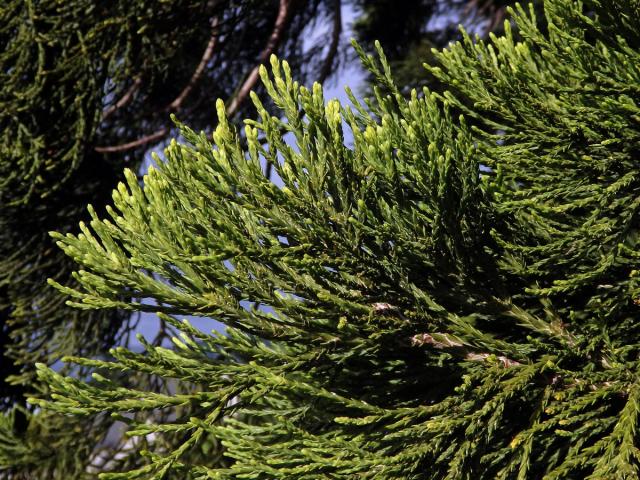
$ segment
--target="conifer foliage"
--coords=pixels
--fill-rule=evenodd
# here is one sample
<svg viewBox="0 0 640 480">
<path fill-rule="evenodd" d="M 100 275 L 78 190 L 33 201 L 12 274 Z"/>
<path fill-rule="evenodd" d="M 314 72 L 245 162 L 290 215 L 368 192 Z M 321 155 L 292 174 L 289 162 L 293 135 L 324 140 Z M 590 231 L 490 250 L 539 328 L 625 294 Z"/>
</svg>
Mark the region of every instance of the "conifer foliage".
<svg viewBox="0 0 640 480">
<path fill-rule="evenodd" d="M 218 103 L 218 124 L 212 139 L 180 125 L 184 143 L 173 142 L 140 184 L 132 172 L 116 191 L 106 219 L 89 209 L 93 219 L 78 235 L 55 235 L 62 250 L 79 264 L 77 289 L 56 284 L 78 309 L 157 310 L 179 333 L 172 348 L 149 345 L 143 354 L 116 347 L 108 360 L 73 358 L 67 360 L 96 370 L 92 380 L 66 377 L 42 366 L 38 375 L 51 386 L 51 398 L 31 401 L 43 408 L 76 416 L 103 418 L 106 413 L 125 423 L 133 445 L 143 457 L 142 466 L 104 473 L 102 478 L 285 479 L 338 478 L 420 479 L 637 478 L 640 464 L 637 429 L 640 401 L 638 358 L 640 352 L 638 218 L 640 191 L 640 3 L 636 0 L 546 0 L 544 33 L 537 27 L 534 12 L 518 6 L 504 36 L 485 42 L 466 39 L 437 54 L 441 65 L 431 72 L 450 89 L 443 96 L 424 90 L 405 99 L 396 88 L 382 51 L 378 59 L 360 52 L 379 85 L 374 99 L 363 104 L 351 96 L 351 108 L 324 98 L 319 84 L 307 90 L 292 79 L 288 65 L 273 58 L 271 74 L 262 68 L 262 81 L 285 120 L 270 115 L 254 94 L 259 120 L 246 122 L 243 140 L 226 118 L 223 103 Z M 226 323 L 226 332 L 206 335 L 179 318 L 185 315 L 209 316 Z M 168 381 L 165 391 L 135 389 L 128 380 L 138 374 Z M 262 158 L 271 164 L 282 181 L 281 188 L 265 177 Z M 206 455 L 212 445 L 223 445 L 222 458 Z"/>
</svg>

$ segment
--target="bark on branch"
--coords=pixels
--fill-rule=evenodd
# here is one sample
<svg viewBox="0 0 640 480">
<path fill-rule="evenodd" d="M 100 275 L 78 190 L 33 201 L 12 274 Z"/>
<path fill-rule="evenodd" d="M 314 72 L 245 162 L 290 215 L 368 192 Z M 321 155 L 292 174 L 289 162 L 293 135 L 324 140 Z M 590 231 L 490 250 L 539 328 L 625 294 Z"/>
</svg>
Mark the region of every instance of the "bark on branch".
<svg viewBox="0 0 640 480">
<path fill-rule="evenodd" d="M 245 80 L 238 90 L 236 94 L 231 100 L 226 109 L 227 115 L 230 117 L 234 115 L 245 100 L 257 82 L 259 75 L 260 66 L 266 62 L 279 45 L 286 27 L 291 11 L 291 4 L 292 0 L 280 0 L 279 9 L 277 17 L 271 34 L 264 48 L 258 58 L 258 63 L 247 76 Z"/>
<path fill-rule="evenodd" d="M 411 339 L 412 346 L 420 346 L 429 345 L 437 349 L 448 350 L 470 361 L 485 361 L 491 357 L 495 358 L 506 368 L 522 365 L 517 361 L 501 355 L 493 355 L 488 353 L 472 351 L 469 347 L 456 338 L 446 334 L 436 333 L 432 334 L 424 333 L 415 335 Z"/>
<path fill-rule="evenodd" d="M 218 36 L 217 31 L 218 18 L 212 20 L 212 34 L 201 58 L 193 74 L 187 84 L 174 100 L 164 108 L 164 112 L 178 112 L 182 107 L 182 105 L 202 76 L 208 63 L 212 57 L 215 50 Z M 97 146 L 94 150 L 99 153 L 115 153 L 130 150 L 161 139 L 169 133 L 169 127 L 163 127 L 155 132 L 130 142 L 117 145 L 107 146 Z M 103 120 L 119 108 L 128 103 L 141 82 L 138 77 L 133 85 L 125 95 L 113 106 L 103 114 Z"/>
<path fill-rule="evenodd" d="M 104 121 L 110 116 L 114 113 L 121 108 L 125 106 L 132 100 L 133 96 L 140 86 L 142 82 L 141 77 L 136 77 L 133 83 L 127 91 L 117 102 L 106 109 L 105 110 L 102 115 L 102 121 Z"/>
<path fill-rule="evenodd" d="M 188 83 L 179 95 L 170 103 L 166 109 L 168 111 L 178 111 L 182 106 L 182 104 L 191 92 L 202 76 L 208 63 L 212 57 L 217 43 L 217 27 L 218 21 L 216 17 L 212 22 L 212 27 L 213 31 L 204 53 L 200 61 Z"/>
<path fill-rule="evenodd" d="M 323 63 L 318 80 L 318 82 L 323 83 L 331 73 L 335 57 L 337 53 L 340 38 L 342 30 L 341 0 L 334 0 L 334 7 L 333 26 L 331 36 L 331 40 L 328 51 Z"/>
<path fill-rule="evenodd" d="M 167 127 L 163 127 L 155 132 L 132 141 L 118 145 L 106 146 L 97 146 L 94 150 L 99 153 L 112 153 L 121 152 L 136 148 L 155 141 L 161 140 L 164 136 L 168 134 L 169 130 Z"/>
</svg>

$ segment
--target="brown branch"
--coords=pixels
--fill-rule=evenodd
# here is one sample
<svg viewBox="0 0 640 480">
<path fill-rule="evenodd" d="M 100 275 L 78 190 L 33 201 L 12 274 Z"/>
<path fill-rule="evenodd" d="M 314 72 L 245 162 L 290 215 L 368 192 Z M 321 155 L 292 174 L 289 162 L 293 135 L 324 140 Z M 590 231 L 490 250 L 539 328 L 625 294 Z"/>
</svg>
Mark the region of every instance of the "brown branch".
<svg viewBox="0 0 640 480">
<path fill-rule="evenodd" d="M 461 340 L 446 334 L 436 333 L 432 334 L 425 333 L 414 335 L 411 339 L 412 346 L 419 346 L 430 345 L 437 349 L 445 350 L 445 349 L 457 354 L 466 360 L 471 361 L 485 361 L 493 356 L 506 368 L 522 365 L 517 361 L 501 355 L 492 355 L 487 353 L 471 351 Z"/>
<path fill-rule="evenodd" d="M 263 50 L 258 57 L 258 63 L 251 71 L 230 102 L 226 109 L 227 115 L 230 117 L 234 115 L 245 100 L 257 82 L 259 75 L 260 66 L 265 63 L 280 44 L 290 13 L 291 0 L 280 0 L 280 4 L 278 14 L 271 34 Z"/>
<path fill-rule="evenodd" d="M 168 111 L 177 112 L 182 108 L 182 104 L 191 92 L 204 73 L 207 64 L 213 55 L 217 41 L 217 28 L 218 20 L 216 18 L 212 20 L 212 26 L 213 32 L 202 56 L 188 83 L 173 101 L 165 107 L 164 112 Z M 169 133 L 169 127 L 163 127 L 153 133 L 123 144 L 108 146 L 97 146 L 93 149 L 99 153 L 113 153 L 126 151 L 161 139 Z M 103 120 L 109 115 L 129 101 L 141 82 L 138 77 L 132 87 L 112 108 L 113 111 L 108 111 L 103 114 Z"/>
<path fill-rule="evenodd" d="M 125 151 L 145 145 L 154 141 L 162 139 L 169 131 L 168 127 L 163 127 L 155 132 L 135 140 L 123 144 L 108 146 L 97 146 L 93 149 L 99 153 L 113 153 Z"/>
<path fill-rule="evenodd" d="M 129 103 L 132 99 L 134 94 L 138 89 L 141 85 L 142 81 L 141 77 L 136 77 L 133 83 L 124 95 L 114 104 L 104 110 L 101 120 L 104 121 L 115 112 Z"/>
<path fill-rule="evenodd" d="M 227 115 L 231 117 L 245 100 L 256 83 L 259 77 L 259 67 L 265 63 L 280 44 L 290 13 L 292 0 L 280 0 L 279 11 L 271 34 L 264 48 L 258 58 L 258 63 L 251 71 L 227 107 Z M 188 96 L 203 73 L 207 63 L 211 57 L 215 48 L 216 36 L 214 32 L 194 73 L 188 84 L 176 98 L 166 107 L 165 111 L 178 111 L 181 107 L 184 100 Z M 118 145 L 98 147 L 93 148 L 97 153 L 113 153 L 126 151 L 161 139 L 170 132 L 166 126 L 155 132 L 133 141 Z M 218 20 L 214 20 L 211 25 L 215 29 Z"/>
<path fill-rule="evenodd" d="M 489 33 L 495 31 L 499 24 L 505 19 L 506 15 L 506 7 L 503 6 L 496 9 L 492 12 L 490 25 L 486 28 L 485 36 L 488 36 Z"/>
<path fill-rule="evenodd" d="M 216 28 L 219 20 L 215 17 L 212 22 L 212 28 L 214 30 L 201 59 L 188 83 L 179 95 L 167 106 L 166 111 L 177 111 L 181 108 L 182 104 L 200 79 L 205 70 L 207 64 L 213 55 L 217 41 Z"/>
<path fill-rule="evenodd" d="M 474 17 L 478 16 L 484 16 L 489 21 L 487 26 L 485 29 L 483 36 L 486 37 L 498 27 L 499 23 L 505 19 L 506 15 L 506 7 L 504 6 L 498 7 L 493 0 L 469 0 L 462 13 L 463 17 L 469 18 L 473 10 L 475 9 L 475 13 Z"/>
<path fill-rule="evenodd" d="M 334 5 L 333 28 L 331 36 L 331 42 L 329 46 L 329 49 L 323 63 L 318 80 L 321 83 L 325 83 L 324 82 L 331 72 L 335 57 L 338 49 L 340 37 L 342 30 L 341 0 L 335 0 Z"/>
</svg>

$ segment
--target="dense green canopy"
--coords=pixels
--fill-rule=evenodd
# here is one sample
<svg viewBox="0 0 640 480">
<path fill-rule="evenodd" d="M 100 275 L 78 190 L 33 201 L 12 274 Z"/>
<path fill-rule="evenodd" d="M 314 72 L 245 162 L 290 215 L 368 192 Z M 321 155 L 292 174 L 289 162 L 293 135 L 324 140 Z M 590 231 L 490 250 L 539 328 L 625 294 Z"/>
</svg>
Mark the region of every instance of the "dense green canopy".
<svg viewBox="0 0 640 480">
<path fill-rule="evenodd" d="M 124 167 L 138 169 L 145 151 L 176 133 L 167 117 L 174 112 L 194 128 L 211 128 L 214 98 L 227 99 L 227 112 L 233 117 L 249 114 L 245 100 L 251 88 L 260 88 L 256 67 L 275 51 L 287 58 L 301 80 L 325 80 L 345 56 L 340 54 L 344 24 L 341 0 L 208 1 L 175 0 L 162 2 L 129 1 L 101 3 L 81 0 L 67 2 L 13 0 L 0 7 L 0 123 L 2 139 L 0 149 L 0 313 L 1 379 L 13 374 L 13 383 L 29 384 L 34 361 L 54 362 L 66 353 L 97 353 L 124 341 L 132 320 L 121 312 L 82 312 L 64 307 L 64 298 L 43 284 L 48 277 L 68 284 L 73 265 L 54 247 L 47 234 L 48 230 L 69 231 L 85 216 L 84 206 L 91 201 L 100 211 L 109 200 Z M 429 19 L 440 14 L 431 0 L 394 9 L 401 14 L 382 25 L 379 20 L 390 10 L 391 2 L 344 2 L 356 9 L 359 36 L 367 42 L 377 35 L 387 43 L 405 46 L 393 52 L 417 55 L 415 46 L 445 32 L 459 16 L 452 16 L 441 30 L 426 30 Z M 0 381 L 0 403 L 11 405 L 16 398 L 8 384 Z M 305 41 L 313 30 L 319 35 L 317 45 Z M 479 5 L 489 13 L 496 9 L 485 2 Z M 406 23 L 409 14 L 414 22 Z"/>
<path fill-rule="evenodd" d="M 178 113 L 200 128 L 208 126 L 215 97 L 230 98 L 262 55 L 267 57 L 276 47 L 311 72 L 321 52 L 302 58 L 298 38 L 308 20 L 328 14 L 323 3 L 314 0 L 283 11 L 278 2 L 176 1 L 156 3 L 123 1 L 104 4 L 81 0 L 72 2 L 11 0 L 0 8 L 0 43 L 2 47 L 0 81 L 0 205 L 0 309 L 3 337 L 10 329 L 13 342 L 3 342 L 3 353 L 25 367 L 27 376 L 34 361 L 53 362 L 65 353 L 97 353 L 118 342 L 119 326 L 126 317 L 120 312 L 79 312 L 65 307 L 63 297 L 43 285 L 48 276 L 68 283 L 72 267 L 47 237 L 48 230 L 70 231 L 84 215 L 85 205 L 90 202 L 102 209 L 125 166 L 136 169 L 146 149 L 170 134 L 169 112 Z M 12 364 L 3 360 L 3 370 Z"/>
<path fill-rule="evenodd" d="M 65 297 L 46 285 L 47 277 L 73 285 L 71 273 L 75 265 L 57 249 L 48 231 L 73 231 L 80 220 L 86 217 L 86 203 L 92 203 L 101 211 L 108 202 L 125 166 L 137 170 L 143 161 L 145 151 L 175 132 L 168 117 L 172 111 L 199 128 L 210 127 L 215 98 L 236 99 L 228 110 L 239 115 L 247 111 L 242 92 L 255 84 L 251 72 L 276 49 L 291 59 L 301 76 L 326 77 L 336 62 L 337 43 L 306 52 L 301 49 L 301 34 L 311 21 L 326 22 L 334 17 L 330 2 L 253 1 L 129 1 L 98 2 L 81 0 L 65 1 L 5 1 L 0 7 L 0 276 L 0 409 L 19 408 L 0 420 L 0 469 L 9 468 L 13 478 L 76 478 L 105 434 L 105 422 L 70 422 L 62 417 L 32 416 L 24 409 L 24 392 L 33 393 L 44 388 L 33 379 L 34 362 L 53 364 L 66 354 L 103 355 L 114 345 L 125 343 L 138 318 L 122 311 L 80 311 L 65 306 Z M 13 385 L 4 382 L 9 375 Z"/>
<path fill-rule="evenodd" d="M 369 46 L 374 38 L 381 38 L 395 66 L 402 71 L 401 85 L 423 83 L 424 73 L 419 61 L 429 45 L 442 45 L 458 34 L 450 28 L 461 20 L 471 25 L 489 19 L 481 30 L 486 33 L 501 15 L 500 1 L 447 1 L 423 0 L 398 6 L 391 0 L 364 2 L 348 0 L 216 0 L 200 2 L 186 0 L 109 2 L 37 0 L 6 0 L 0 7 L 0 275 L 0 410 L 14 410 L 0 420 L 0 467 L 14 478 L 77 478 L 97 452 L 113 469 L 116 451 L 121 467 L 133 457 L 123 455 L 120 446 L 104 450 L 118 435 L 111 433 L 106 444 L 101 442 L 110 421 L 101 419 L 70 421 L 62 416 L 32 415 L 22 397 L 47 388 L 33 378 L 33 364 L 38 361 L 59 367 L 59 357 L 68 354 L 107 357 L 110 346 L 127 344 L 138 317 L 122 310 L 78 310 L 65 305 L 65 296 L 45 285 L 47 277 L 69 286 L 79 286 L 71 276 L 75 264 L 56 248 L 47 231 L 72 232 L 80 220 L 88 218 L 84 206 L 90 202 L 102 214 L 125 166 L 138 173 L 146 151 L 177 134 L 168 117 L 173 112 L 196 129 L 211 129 L 215 122 L 213 99 L 225 98 L 227 113 L 235 119 L 255 113 L 246 100 L 251 87 L 264 94 L 258 81 L 258 67 L 274 51 L 287 58 L 297 77 L 306 82 L 327 79 L 338 65 L 354 60 L 341 52 L 348 18 L 341 13 L 352 11 L 356 17 L 355 33 Z M 146 378 L 130 376 L 131 382 L 156 388 L 156 383 Z M 157 342 L 170 333 L 169 327 L 158 330 Z M 439 18 L 437 29 L 427 26 Z M 265 107 L 275 113 L 273 104 Z"/>
<path fill-rule="evenodd" d="M 272 115 L 254 94 L 259 119 L 246 122 L 243 138 L 228 120 L 223 101 L 217 104 L 218 124 L 212 136 L 179 124 L 183 140 L 169 144 L 162 161 L 140 181 L 132 170 L 113 194 L 113 206 L 92 215 L 80 234 L 54 235 L 63 251 L 79 265 L 73 285 L 52 281 L 80 311 L 157 311 L 178 331 L 172 348 L 148 344 L 144 353 L 115 348 L 107 360 L 74 357 L 67 360 L 95 371 L 92 379 L 66 376 L 41 366 L 39 374 L 53 395 L 31 403 L 82 420 L 106 421 L 108 413 L 128 430 L 129 463 L 100 465 L 104 478 L 283 479 L 340 478 L 426 479 L 637 478 L 639 465 L 637 426 L 640 409 L 638 299 L 640 295 L 637 208 L 640 196 L 640 3 L 636 0 L 604 1 L 546 0 L 546 26 L 539 30 L 534 10 L 517 10 L 518 38 L 507 21 L 504 36 L 476 42 L 468 38 L 435 55 L 440 65 L 429 70 L 448 90 L 440 94 L 424 89 L 405 98 L 393 81 L 387 61 L 360 54 L 378 86 L 374 100 L 346 106 L 324 98 L 319 83 L 308 89 L 293 80 L 289 65 L 272 58 L 272 73 L 260 69 L 267 93 L 284 118 Z M 209 316 L 227 324 L 225 334 L 205 334 L 178 320 L 183 315 Z M 279 188 L 265 176 L 262 158 L 270 162 L 285 186 Z M 153 379 L 153 387 L 135 382 L 142 377 Z"/>
</svg>

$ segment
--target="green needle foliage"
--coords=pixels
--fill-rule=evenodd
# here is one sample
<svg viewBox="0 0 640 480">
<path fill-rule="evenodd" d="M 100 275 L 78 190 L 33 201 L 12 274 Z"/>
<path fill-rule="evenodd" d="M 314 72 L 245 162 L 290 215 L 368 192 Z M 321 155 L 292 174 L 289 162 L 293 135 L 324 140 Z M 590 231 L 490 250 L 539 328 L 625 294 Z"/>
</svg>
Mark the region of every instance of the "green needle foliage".
<svg viewBox="0 0 640 480">
<path fill-rule="evenodd" d="M 304 51 L 300 46 L 302 33 L 312 21 L 325 22 L 332 18 L 332 2 L 317 0 L 294 2 L 286 0 L 175 0 L 156 2 L 133 0 L 98 2 L 91 0 L 3 0 L 0 9 L 0 415 L 15 407 L 15 411 L 0 418 L 0 469 L 10 469 L 11 478 L 75 478 L 86 469 L 86 460 L 95 447 L 106 450 L 103 440 L 112 421 L 74 421 L 73 428 L 64 416 L 38 416 L 25 407 L 25 395 L 43 394 L 43 387 L 35 379 L 34 363 L 56 364 L 63 355 L 98 356 L 115 345 L 126 344 L 138 318 L 128 312 L 109 310 L 82 311 L 65 305 L 66 297 L 45 284 L 48 277 L 73 287 L 75 263 L 57 248 L 47 231 L 73 231 L 86 215 L 87 202 L 102 212 L 126 165 L 138 171 L 146 150 L 171 132 L 170 112 L 178 112 L 197 128 L 210 127 L 215 98 L 235 99 L 237 115 L 247 107 L 236 94 L 269 49 L 287 56 L 303 78 L 327 76 L 336 62 L 337 47 Z"/>
<path fill-rule="evenodd" d="M 131 445 L 118 443 L 108 418 L 74 420 L 72 429 L 66 416 L 43 414 L 25 406 L 25 395 L 47 395 L 35 378 L 34 363 L 57 365 L 62 355 L 103 356 L 113 345 L 126 345 L 139 317 L 122 310 L 79 310 L 65 305 L 65 295 L 45 285 L 48 277 L 70 287 L 78 287 L 71 275 L 77 264 L 58 249 L 47 231 L 74 232 L 79 221 L 87 219 L 87 202 L 102 215 L 125 165 L 138 173 L 146 150 L 177 132 L 168 119 L 172 111 L 195 129 L 211 129 L 215 97 L 227 99 L 227 113 L 235 120 L 250 111 L 250 102 L 243 101 L 251 85 L 256 85 L 258 64 L 266 62 L 272 50 L 287 58 L 300 80 L 329 78 L 334 68 L 348 59 L 340 53 L 347 19 L 340 13 L 353 11 L 363 26 L 355 33 L 365 41 L 374 33 L 385 45 L 404 44 L 414 61 L 404 70 L 422 71 L 424 38 L 446 37 L 449 31 L 446 21 L 440 32 L 424 30 L 430 19 L 441 15 L 434 0 L 423 0 L 418 8 L 386 1 L 365 4 L 357 0 L 169 0 L 158 2 L 131 0 L 100 2 L 89 0 L 7 0 L 0 3 L 0 263 L 0 411 L 8 413 L 0 419 L 0 468 L 14 478 L 76 478 L 99 460 L 112 468 L 122 468 L 133 460 Z M 157 377 L 129 376 L 130 387 L 175 390 L 175 385 L 158 383 Z M 477 5 L 490 15 L 502 2 L 486 0 Z M 472 7 L 473 1 L 449 0 L 440 4 L 445 10 L 466 3 Z M 164 324 L 153 341 L 159 344 L 171 329 Z M 392 60 L 403 51 L 387 50 Z M 457 23 L 461 16 L 449 16 L 449 23 Z M 389 11 L 401 14 L 391 19 Z"/>
<path fill-rule="evenodd" d="M 288 59 L 298 78 L 325 80 L 344 59 L 340 54 L 344 25 L 342 7 L 352 6 L 365 27 L 358 29 L 358 36 L 367 41 L 373 31 L 388 44 L 419 44 L 421 38 L 436 35 L 419 27 L 438 14 L 434 0 L 425 0 L 420 8 L 392 7 L 402 15 L 382 25 L 380 18 L 387 17 L 391 5 L 385 1 L 365 7 L 357 0 L 170 0 L 157 3 L 140 0 L 115 1 L 103 4 L 88 0 L 56 1 L 6 0 L 0 7 L 0 234 L 0 410 L 22 401 L 22 394 L 33 391 L 33 364 L 38 361 L 52 365 L 64 354 L 93 355 L 125 341 L 136 320 L 116 311 L 80 311 L 65 307 L 62 295 L 44 286 L 48 277 L 71 286 L 74 263 L 56 248 L 47 231 L 68 232 L 86 217 L 85 206 L 89 202 L 102 212 L 126 166 L 137 172 L 145 151 L 175 132 L 167 118 L 171 111 L 196 129 L 211 128 L 214 98 L 226 98 L 229 115 L 236 118 L 247 112 L 246 94 L 257 78 L 257 65 L 268 61 L 269 52 L 276 51 Z M 493 12 L 499 3 L 484 0 L 481 7 Z M 461 0 L 447 0 L 442 7 L 451 8 Z M 310 32 L 318 36 L 315 42 L 305 42 Z M 444 26 L 438 37 L 447 37 Z M 419 53 L 410 56 L 424 60 Z"/>
<path fill-rule="evenodd" d="M 41 366 L 38 373 L 52 391 L 50 400 L 31 400 L 34 405 L 77 418 L 114 418 L 126 426 L 131 449 L 140 453 L 140 464 L 103 466 L 101 479 L 287 479 L 340 478 L 413 479 L 569 479 L 638 478 L 639 458 L 637 426 L 640 410 L 638 209 L 640 202 L 640 1 L 546 0 L 544 34 L 537 28 L 534 11 L 516 7 L 517 41 L 506 22 L 504 36 L 486 42 L 467 39 L 436 54 L 441 64 L 430 72 L 448 87 L 448 93 L 414 92 L 406 100 L 395 86 L 383 54 L 377 60 L 359 51 L 379 86 L 373 100 L 348 107 L 324 98 L 319 84 L 308 89 L 293 81 L 287 64 L 272 58 L 272 75 L 260 70 L 266 90 L 285 120 L 272 116 L 254 94 L 259 120 L 245 122 L 246 148 L 218 102 L 218 125 L 212 137 L 179 125 L 185 143 L 172 142 L 157 168 L 151 168 L 142 183 L 129 171 L 104 216 L 89 208 L 92 219 L 78 235 L 53 234 L 64 252 L 80 265 L 74 288 L 54 283 L 76 308 L 157 311 L 178 331 L 173 348 L 148 344 L 143 354 L 116 347 L 108 360 L 74 357 L 67 360 L 95 371 L 92 379 L 68 377 Z M 206 334 L 177 319 L 182 315 L 209 316 L 226 323 L 225 334 Z M 272 164 L 284 186 L 278 187 L 265 176 L 261 158 Z M 132 377 L 156 378 L 163 388 L 138 388 Z M 223 445 L 222 457 L 207 454 L 212 445 Z"/>
<path fill-rule="evenodd" d="M 374 42 L 379 40 L 394 74 L 394 81 L 403 92 L 408 93 L 413 88 L 421 89 L 424 85 L 437 92 L 447 87 L 431 75 L 425 75 L 423 64 L 436 62 L 436 56 L 432 50 L 444 48 L 453 41 L 462 39 L 457 25 L 463 24 L 469 30 L 485 38 L 491 33 L 502 33 L 502 26 L 508 6 L 512 6 L 517 2 L 510 0 L 352 0 L 360 13 L 355 20 L 353 27 L 357 38 L 367 52 L 375 54 Z M 535 0 L 537 18 L 544 22 L 541 8 L 542 0 Z M 367 79 L 370 87 L 376 83 L 370 74 Z"/>
</svg>

